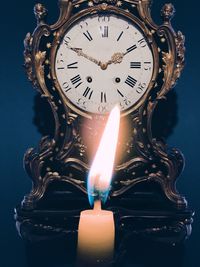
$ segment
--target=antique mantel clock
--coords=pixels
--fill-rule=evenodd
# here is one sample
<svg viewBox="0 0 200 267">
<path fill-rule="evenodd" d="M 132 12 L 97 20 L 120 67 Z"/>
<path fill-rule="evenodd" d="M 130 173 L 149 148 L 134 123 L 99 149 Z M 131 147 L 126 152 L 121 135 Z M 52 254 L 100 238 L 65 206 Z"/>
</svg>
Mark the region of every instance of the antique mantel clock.
<svg viewBox="0 0 200 267">
<path fill-rule="evenodd" d="M 25 67 L 30 81 L 39 92 L 48 102 L 54 116 L 55 129 L 53 137 L 47 136 L 43 137 L 38 149 L 29 149 L 25 156 L 24 165 L 33 182 L 33 187 L 31 191 L 22 202 L 21 209 L 25 211 L 37 209 L 51 185 L 61 183 L 61 187 L 69 189 L 86 197 L 86 178 L 101 130 L 111 109 L 117 104 L 120 105 L 122 122 L 121 129 L 122 134 L 119 143 L 119 157 L 115 171 L 115 175 L 110 194 L 110 203 L 119 203 L 124 199 L 135 199 L 130 206 L 137 209 L 143 203 L 143 209 L 152 203 L 159 202 L 162 197 L 164 205 L 160 208 L 167 206 L 179 212 L 187 209 L 187 201 L 176 191 L 176 180 L 182 171 L 184 164 L 184 159 L 180 151 L 168 148 L 165 143 L 156 139 L 152 134 L 152 119 L 156 106 L 160 101 L 164 101 L 168 93 L 175 85 L 184 66 L 184 37 L 180 31 L 176 33 L 173 29 L 171 23 L 175 10 L 172 4 L 165 4 L 161 12 L 163 23 L 160 27 L 154 23 L 150 15 L 151 0 L 145 0 L 90 0 L 59 0 L 60 16 L 56 23 L 52 25 L 46 24 L 47 9 L 41 4 L 35 5 L 34 11 L 37 21 L 37 26 L 33 34 L 28 33 L 25 39 Z"/>
</svg>

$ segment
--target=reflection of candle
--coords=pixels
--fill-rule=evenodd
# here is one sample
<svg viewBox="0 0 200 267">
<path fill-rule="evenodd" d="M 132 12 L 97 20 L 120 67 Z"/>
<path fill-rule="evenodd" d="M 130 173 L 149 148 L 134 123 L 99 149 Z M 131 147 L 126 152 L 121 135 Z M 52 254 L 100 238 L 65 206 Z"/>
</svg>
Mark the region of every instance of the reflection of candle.
<svg viewBox="0 0 200 267">
<path fill-rule="evenodd" d="M 78 233 L 78 254 L 79 262 L 82 261 L 79 266 L 93 266 L 99 262 L 108 262 L 112 260 L 114 244 L 114 221 L 112 211 L 101 210 L 101 201 L 105 203 L 109 192 L 113 169 L 116 150 L 118 137 L 120 117 L 120 112 L 118 107 L 115 107 L 111 112 L 107 123 L 98 149 L 89 174 L 88 181 L 88 196 L 90 204 L 94 205 L 94 209 L 81 212 Z"/>
</svg>

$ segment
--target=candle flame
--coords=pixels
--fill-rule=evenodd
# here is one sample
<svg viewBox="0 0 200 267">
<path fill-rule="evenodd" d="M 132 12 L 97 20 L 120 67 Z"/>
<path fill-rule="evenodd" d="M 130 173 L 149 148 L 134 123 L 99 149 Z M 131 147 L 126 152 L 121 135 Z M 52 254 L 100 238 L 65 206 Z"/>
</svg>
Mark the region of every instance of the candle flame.
<svg viewBox="0 0 200 267">
<path fill-rule="evenodd" d="M 97 151 L 89 173 L 87 186 L 88 190 L 88 195 L 90 204 L 93 205 L 95 198 L 100 200 L 105 203 L 108 196 L 109 191 L 111 182 L 113 169 L 117 145 L 119 131 L 120 117 L 120 110 L 118 106 L 113 108 L 110 114 L 105 128 L 102 137 Z"/>
</svg>

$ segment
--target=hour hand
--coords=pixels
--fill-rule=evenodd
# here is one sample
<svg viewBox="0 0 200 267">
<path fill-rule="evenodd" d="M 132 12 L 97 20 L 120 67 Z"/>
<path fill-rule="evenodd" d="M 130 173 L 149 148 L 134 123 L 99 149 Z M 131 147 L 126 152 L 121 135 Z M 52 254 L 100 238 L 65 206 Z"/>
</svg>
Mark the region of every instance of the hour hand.
<svg viewBox="0 0 200 267">
<path fill-rule="evenodd" d="M 103 70 L 107 69 L 108 65 L 115 64 L 120 64 L 123 60 L 123 56 L 124 58 L 125 53 L 115 52 L 117 53 L 114 53 L 109 61 L 105 63 L 101 63 L 100 66 L 102 70 Z"/>
<path fill-rule="evenodd" d="M 114 63 L 112 64 L 120 64 L 123 60 L 125 53 L 117 52 L 113 54 L 113 57 L 112 55 L 110 62 L 109 60 L 110 64 Z"/>
</svg>

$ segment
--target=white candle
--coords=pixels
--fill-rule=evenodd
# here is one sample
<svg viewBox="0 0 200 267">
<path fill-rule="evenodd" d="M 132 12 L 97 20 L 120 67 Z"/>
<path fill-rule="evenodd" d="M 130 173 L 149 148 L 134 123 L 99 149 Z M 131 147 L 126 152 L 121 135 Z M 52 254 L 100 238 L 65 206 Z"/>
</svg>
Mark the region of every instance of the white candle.
<svg viewBox="0 0 200 267">
<path fill-rule="evenodd" d="M 104 264 L 112 261 L 114 248 L 114 241 L 115 231 L 113 214 L 111 211 L 103 210 L 101 208 L 100 202 L 96 202 L 93 210 L 86 210 L 81 212 L 79 225 L 78 232 L 78 260 L 81 266 L 87 266 L 89 263 L 91 267 L 99 264 L 103 262 Z"/>
</svg>

